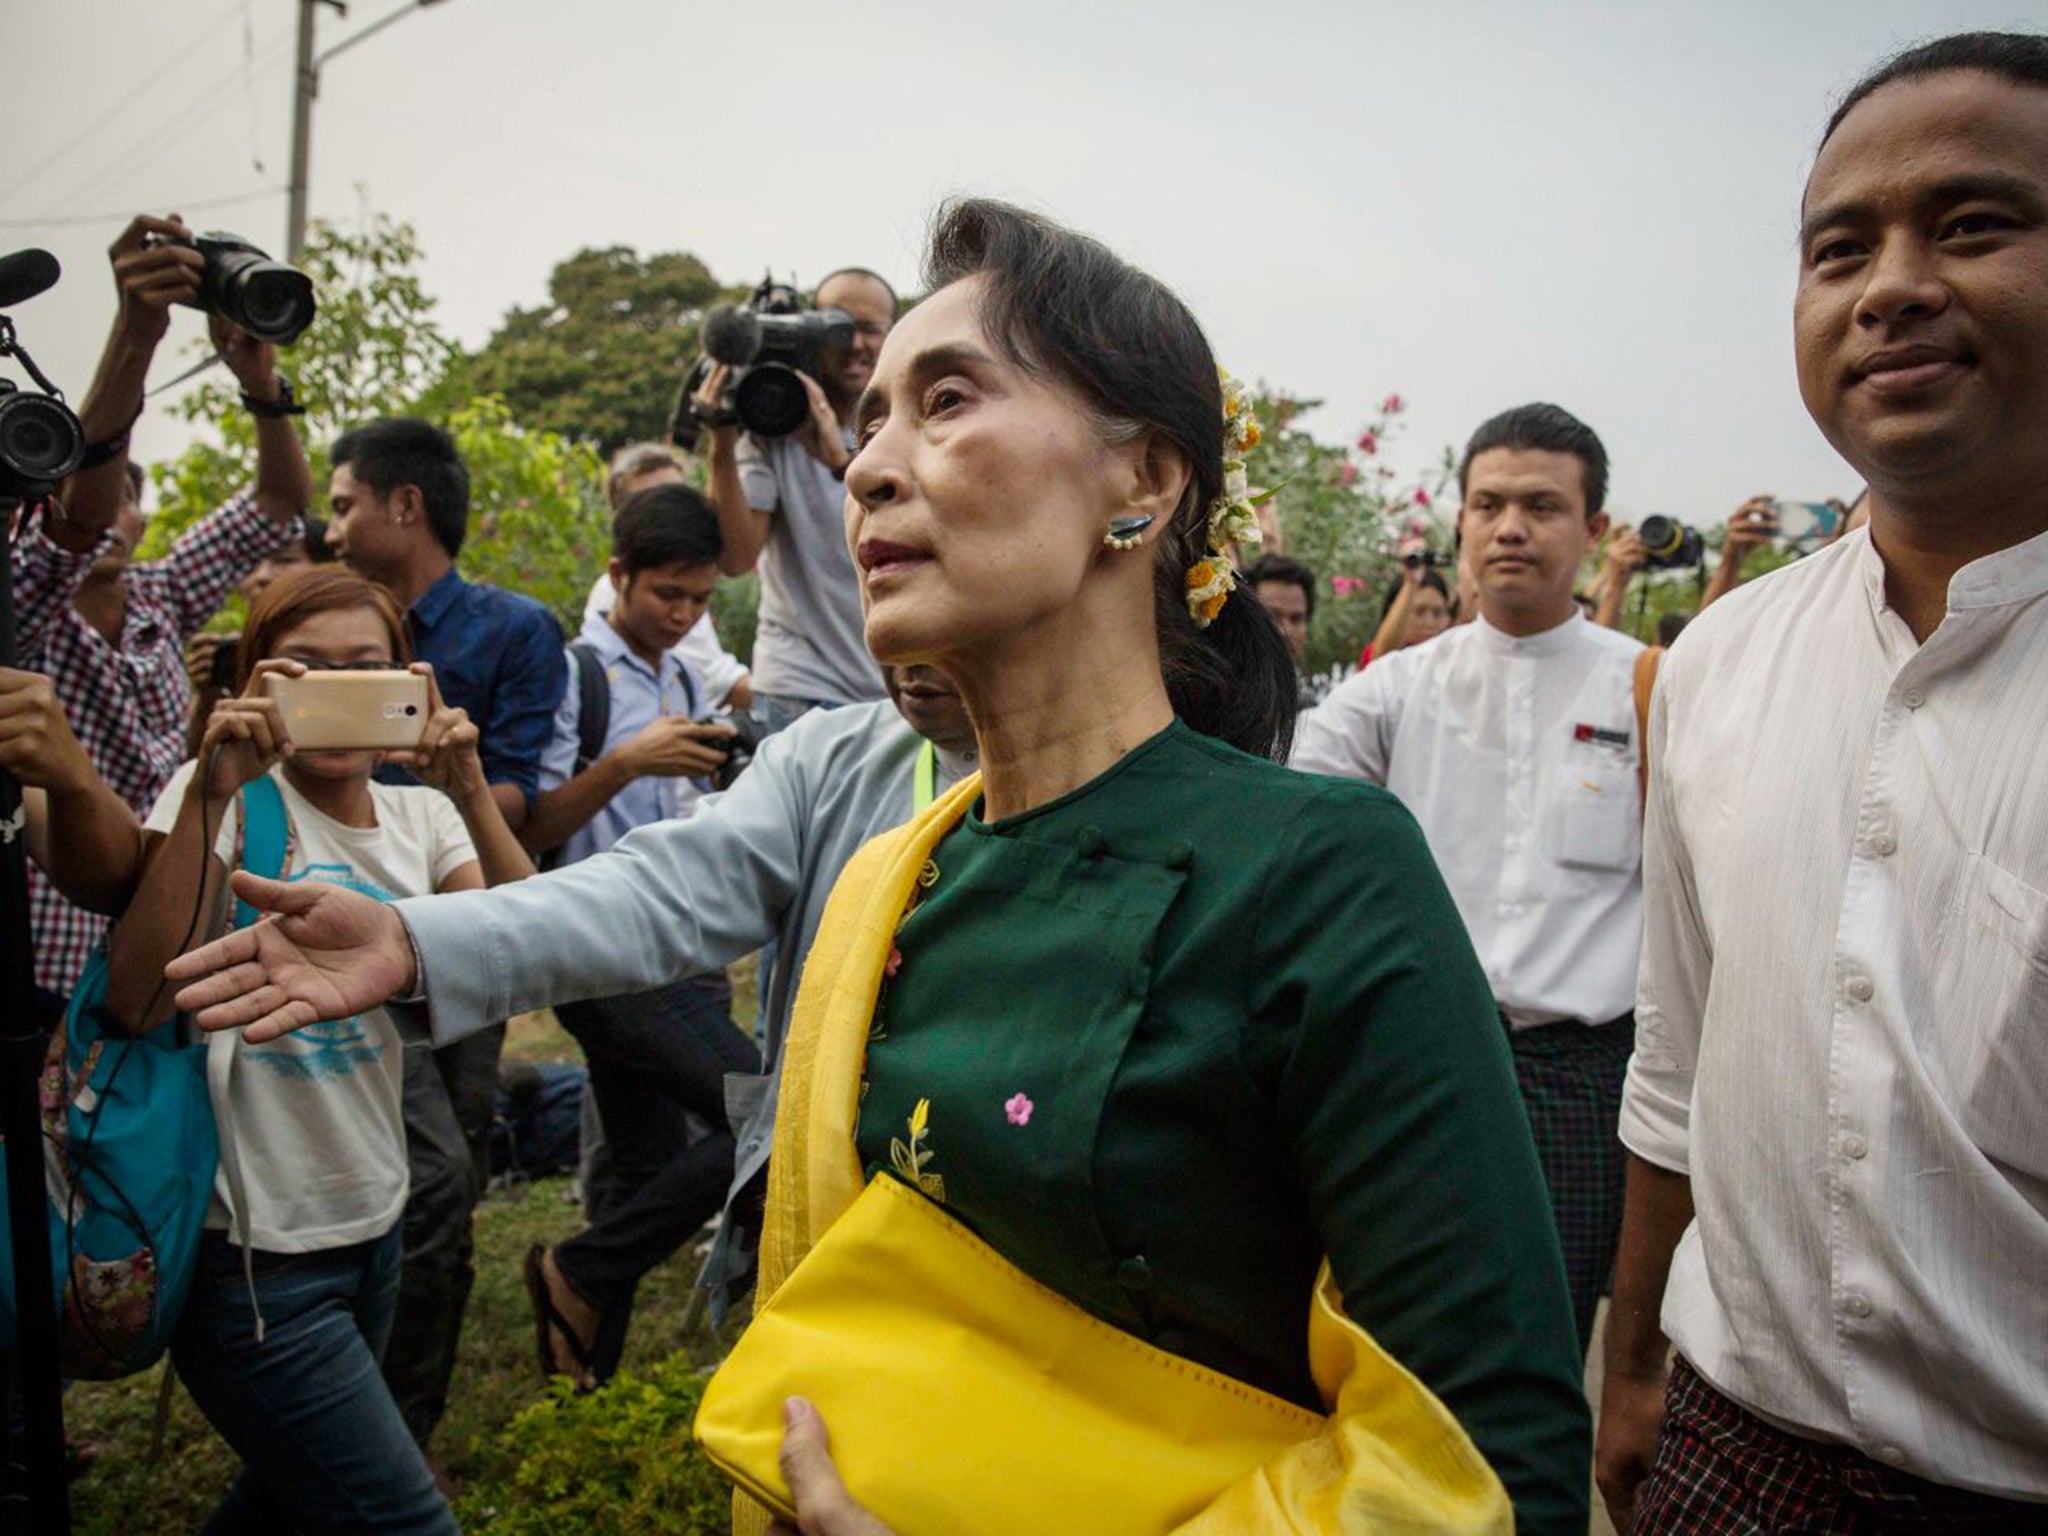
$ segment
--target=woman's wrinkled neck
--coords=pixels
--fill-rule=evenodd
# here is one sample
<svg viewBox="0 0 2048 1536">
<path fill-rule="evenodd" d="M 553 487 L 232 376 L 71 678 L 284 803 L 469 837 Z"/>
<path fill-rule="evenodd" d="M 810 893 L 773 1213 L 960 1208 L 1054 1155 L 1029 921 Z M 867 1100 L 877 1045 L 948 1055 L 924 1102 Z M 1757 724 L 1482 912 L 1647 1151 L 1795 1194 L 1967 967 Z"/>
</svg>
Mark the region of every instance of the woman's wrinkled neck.
<svg viewBox="0 0 2048 1536">
<path fill-rule="evenodd" d="M 1141 623 L 1121 614 L 1111 623 L 1090 622 L 1085 613 L 1067 613 L 974 651 L 944 658 L 939 663 L 958 686 L 975 726 L 984 790 L 984 819 L 995 822 L 1048 804 L 1100 775 L 1172 723 L 1173 711 L 1161 673 L 1158 644 L 1149 607 L 1140 610 Z"/>
</svg>

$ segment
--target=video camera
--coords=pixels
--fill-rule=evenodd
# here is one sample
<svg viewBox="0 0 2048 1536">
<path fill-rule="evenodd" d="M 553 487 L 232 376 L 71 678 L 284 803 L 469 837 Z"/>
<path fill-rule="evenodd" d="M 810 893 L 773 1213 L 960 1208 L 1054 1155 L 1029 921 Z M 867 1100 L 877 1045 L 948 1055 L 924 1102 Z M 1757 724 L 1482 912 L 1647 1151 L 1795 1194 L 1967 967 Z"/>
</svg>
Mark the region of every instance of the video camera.
<svg viewBox="0 0 2048 1536">
<path fill-rule="evenodd" d="M 56 388 L 18 343 L 11 319 L 0 314 L 0 356 L 17 358 L 41 392 L 29 393 L 10 380 L 0 379 L 0 500 L 27 501 L 47 495 L 81 463 L 85 448 L 83 428 Z M 57 281 L 60 269 L 54 257 L 41 250 L 26 250 L 0 259 L 0 307 L 7 307 L 43 292 Z"/>
<path fill-rule="evenodd" d="M 1637 529 L 1637 535 L 1646 552 L 1645 570 L 1659 570 L 1701 566 L 1704 560 L 1705 546 L 1703 537 L 1698 530 L 1664 514 L 1653 514 L 1644 518 Z"/>
<path fill-rule="evenodd" d="M 171 244 L 183 243 L 202 254 L 203 266 L 198 308 L 222 316 L 258 339 L 288 347 L 313 323 L 317 309 L 312 279 L 294 267 L 270 259 L 264 251 L 238 235 L 217 231 L 203 234 L 188 242 L 156 241 Z"/>
<path fill-rule="evenodd" d="M 692 450 L 700 426 L 738 425 L 761 438 L 784 437 L 809 418 L 810 406 L 799 373 L 821 380 L 821 363 L 826 350 L 850 348 L 855 332 L 855 319 L 842 309 L 803 310 L 796 288 L 766 276 L 745 305 L 724 306 L 707 314 L 703 327 L 704 354 L 685 379 L 670 433 L 679 446 Z M 718 363 L 730 367 L 727 389 L 714 405 L 696 398 L 703 384 Z"/>
</svg>

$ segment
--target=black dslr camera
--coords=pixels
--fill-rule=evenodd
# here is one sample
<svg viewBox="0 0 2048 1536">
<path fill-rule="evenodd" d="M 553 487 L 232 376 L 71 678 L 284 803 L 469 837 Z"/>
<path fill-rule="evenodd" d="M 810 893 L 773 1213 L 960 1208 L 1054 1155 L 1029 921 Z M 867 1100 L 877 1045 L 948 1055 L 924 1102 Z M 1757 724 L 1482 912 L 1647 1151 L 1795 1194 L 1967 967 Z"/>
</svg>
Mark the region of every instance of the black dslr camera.
<svg viewBox="0 0 2048 1536">
<path fill-rule="evenodd" d="M 265 252 L 238 235 L 217 231 L 199 235 L 188 244 L 204 258 L 198 308 L 222 316 L 258 339 L 288 347 L 313 323 L 317 310 L 312 279 L 294 267 L 270 259 Z"/>
<path fill-rule="evenodd" d="M 736 780 L 751 764 L 760 741 L 760 729 L 750 712 L 735 708 L 723 719 L 709 715 L 701 717 L 699 724 L 726 724 L 733 728 L 735 735 L 725 743 L 726 757 L 713 776 L 714 787 L 721 791 L 730 789 Z"/>
<path fill-rule="evenodd" d="M 826 351 L 848 349 L 856 332 L 853 317 L 841 309 L 803 310 L 796 289 L 766 276 L 746 304 L 719 308 L 706 315 L 702 332 L 705 351 L 685 380 L 670 433 L 678 445 L 692 450 L 700 426 L 738 425 L 761 438 L 781 437 L 797 429 L 811 414 L 800 373 L 821 381 L 821 362 Z M 713 368 L 722 363 L 731 368 L 727 389 L 714 405 L 695 398 Z"/>
<path fill-rule="evenodd" d="M 1700 531 L 1663 514 L 1653 514 L 1643 519 L 1637 530 L 1638 537 L 1646 550 L 1645 570 L 1661 570 L 1700 566 L 1704 562 L 1705 544 Z"/>
</svg>

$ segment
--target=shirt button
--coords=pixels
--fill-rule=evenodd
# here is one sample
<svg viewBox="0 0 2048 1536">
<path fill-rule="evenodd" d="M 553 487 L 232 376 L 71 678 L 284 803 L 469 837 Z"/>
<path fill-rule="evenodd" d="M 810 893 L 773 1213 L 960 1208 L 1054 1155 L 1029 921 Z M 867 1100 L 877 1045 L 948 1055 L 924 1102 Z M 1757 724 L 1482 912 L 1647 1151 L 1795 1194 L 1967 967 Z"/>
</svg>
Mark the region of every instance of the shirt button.
<svg viewBox="0 0 2048 1536">
<path fill-rule="evenodd" d="M 1152 1278 L 1148 1263 L 1141 1255 L 1123 1259 L 1117 1267 L 1116 1278 L 1118 1285 L 1127 1292 L 1142 1293 L 1151 1289 Z"/>
<path fill-rule="evenodd" d="M 1913 688 L 1906 691 L 1902 696 L 1902 702 L 1909 710 L 1916 710 L 1923 706 L 1926 700 L 1925 692 L 1918 688 Z"/>
<path fill-rule="evenodd" d="M 1874 985 L 1870 978 L 1858 975 L 1849 979 L 1845 990 L 1851 999 L 1858 1002 L 1868 1002 L 1874 995 Z"/>
<path fill-rule="evenodd" d="M 1867 1296 L 1859 1292 L 1852 1292 L 1846 1296 L 1844 1305 L 1849 1314 L 1853 1317 L 1860 1319 L 1868 1318 L 1874 1310 L 1872 1302 Z"/>
<path fill-rule="evenodd" d="M 1866 1138 L 1859 1134 L 1851 1132 L 1843 1138 L 1842 1149 L 1845 1155 L 1852 1160 L 1861 1160 L 1867 1155 L 1869 1148 Z"/>
<path fill-rule="evenodd" d="M 1877 1454 L 1879 1458 L 1889 1464 L 1896 1466 L 1904 1463 L 1905 1455 L 1902 1449 L 1895 1445 L 1886 1445 L 1879 1448 Z"/>
<path fill-rule="evenodd" d="M 1897 840 L 1892 834 L 1881 832 L 1874 835 L 1869 842 L 1873 852 L 1880 857 L 1889 857 L 1897 851 Z"/>
</svg>

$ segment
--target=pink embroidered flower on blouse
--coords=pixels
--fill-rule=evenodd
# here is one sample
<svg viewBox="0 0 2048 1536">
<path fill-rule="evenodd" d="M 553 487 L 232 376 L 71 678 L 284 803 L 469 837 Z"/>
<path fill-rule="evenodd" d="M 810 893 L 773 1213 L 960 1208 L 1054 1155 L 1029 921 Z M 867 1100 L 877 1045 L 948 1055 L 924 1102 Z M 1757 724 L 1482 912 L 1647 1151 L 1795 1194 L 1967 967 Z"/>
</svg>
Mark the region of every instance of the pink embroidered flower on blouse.
<svg viewBox="0 0 2048 1536">
<path fill-rule="evenodd" d="M 899 948 L 892 946 L 885 964 L 885 975 L 890 978 L 894 978 L 899 971 L 903 962 L 903 957 Z"/>
<path fill-rule="evenodd" d="M 1007 1120 L 1010 1124 L 1021 1127 L 1027 1124 L 1034 1110 L 1033 1102 L 1026 1094 L 1019 1092 L 1006 1101 L 1004 1108 Z"/>
</svg>

